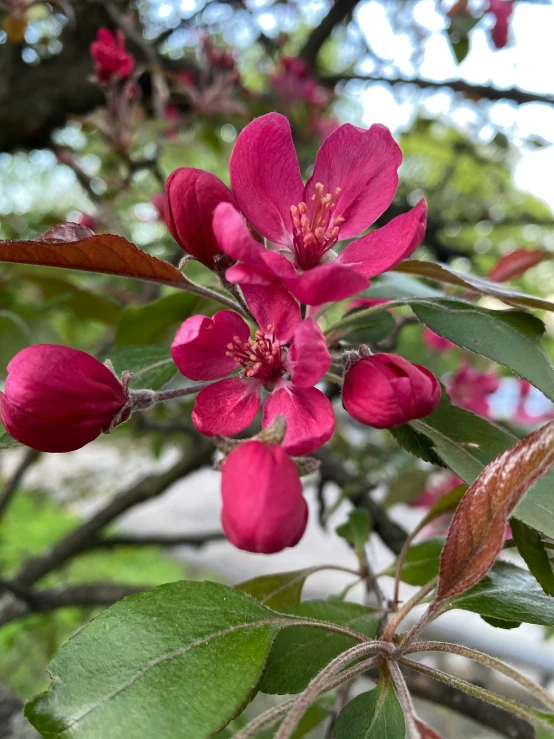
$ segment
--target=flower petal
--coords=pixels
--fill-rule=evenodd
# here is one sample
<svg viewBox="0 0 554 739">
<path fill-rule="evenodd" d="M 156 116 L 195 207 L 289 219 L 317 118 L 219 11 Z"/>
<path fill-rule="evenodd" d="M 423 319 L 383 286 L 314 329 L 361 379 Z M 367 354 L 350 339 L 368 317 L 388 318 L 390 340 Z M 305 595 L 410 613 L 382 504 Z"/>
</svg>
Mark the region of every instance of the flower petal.
<svg viewBox="0 0 554 739">
<path fill-rule="evenodd" d="M 268 286 L 264 286 L 248 284 L 241 284 L 242 293 L 260 328 L 265 332 L 274 333 L 276 338 L 283 343 L 288 343 L 291 339 L 295 329 L 301 321 L 300 307 L 298 303 L 284 286 L 277 282 L 273 282 Z M 273 328 L 269 332 L 269 326 Z"/>
<path fill-rule="evenodd" d="M 254 120 L 246 126 L 237 138 L 229 164 L 229 168 L 232 188 L 240 209 L 260 234 L 276 243 L 287 245 L 291 243 L 291 225 L 290 207 L 302 201 L 303 186 L 289 123 L 285 116 L 275 113 L 270 113 Z"/>
<path fill-rule="evenodd" d="M 228 374 L 237 368 L 237 362 L 231 357 L 227 356 L 228 346 L 237 335 L 243 342 L 248 340 L 250 333 L 250 329 L 241 316 L 232 311 L 224 310 L 218 312 L 211 318 L 201 315 L 196 315 L 189 318 L 183 323 L 177 332 L 171 347 L 171 353 L 174 361 L 181 374 L 192 380 L 207 380 L 218 379 Z"/>
<path fill-rule="evenodd" d="M 304 201 L 309 205 L 317 183 L 323 184 L 325 193 L 334 193 L 337 188 L 341 188 L 334 216 L 346 219 L 340 228 L 340 239 L 350 238 L 358 235 L 375 221 L 390 205 L 398 186 L 397 170 L 402 160 L 402 153 L 387 127 L 379 124 L 372 125 L 367 131 L 346 123 L 329 135 L 322 145 L 317 155 L 313 174 L 306 186 Z"/>
<path fill-rule="evenodd" d="M 422 199 L 413 209 L 393 219 L 386 225 L 347 245 L 339 256 L 340 263 L 350 266 L 366 278 L 371 278 L 393 268 L 412 253 L 420 244 L 425 233 L 427 216 L 427 209 L 426 202 Z"/>
<path fill-rule="evenodd" d="M 329 369 L 331 364 L 331 359 L 325 339 L 318 324 L 313 319 L 309 318 L 300 323 L 296 328 L 293 341 L 288 354 L 285 365 L 291 376 L 292 383 L 298 387 L 312 387 L 322 378 Z"/>
<path fill-rule="evenodd" d="M 213 229 L 220 247 L 225 254 L 238 262 L 242 262 L 259 271 L 269 273 L 274 277 L 280 278 L 288 276 L 294 277 L 296 273 L 293 265 L 284 255 L 268 249 L 255 240 L 250 233 L 240 213 L 229 203 L 222 203 L 214 210 Z"/>
<path fill-rule="evenodd" d="M 309 305 L 320 305 L 328 302 L 339 301 L 352 296 L 367 288 L 369 284 L 367 279 L 349 266 L 342 264 L 337 260 L 315 267 L 294 278 L 284 278 L 283 282 L 292 294 L 302 303 Z"/>
<path fill-rule="evenodd" d="M 335 425 L 335 419 L 332 405 L 328 399 L 321 391 L 314 387 L 306 388 L 296 387 L 288 382 L 281 382 L 278 387 L 274 390 L 264 404 L 262 427 L 267 427 L 279 415 L 285 415 L 287 426 L 286 434 L 282 446 L 290 455 L 303 455 L 313 452 L 328 441 L 333 436 Z"/>
<path fill-rule="evenodd" d="M 233 435 L 242 431 L 254 420 L 260 404 L 260 392 L 261 384 L 255 380 L 243 380 L 239 378 L 228 378 L 220 381 L 203 389 L 196 398 L 196 404 L 192 414 L 192 419 L 197 429 L 207 436 L 218 434 L 227 435 Z"/>
</svg>

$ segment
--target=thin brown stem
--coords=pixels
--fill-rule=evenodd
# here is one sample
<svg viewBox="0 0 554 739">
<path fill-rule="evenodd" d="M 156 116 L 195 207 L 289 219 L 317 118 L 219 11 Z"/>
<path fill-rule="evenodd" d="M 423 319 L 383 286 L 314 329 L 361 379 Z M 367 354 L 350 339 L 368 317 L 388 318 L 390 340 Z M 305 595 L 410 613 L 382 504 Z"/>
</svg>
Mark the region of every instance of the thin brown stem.
<svg viewBox="0 0 554 739">
<path fill-rule="evenodd" d="M 407 739 L 421 739 L 421 733 L 417 725 L 417 716 L 409 690 L 397 662 L 391 660 L 387 660 L 386 664 L 400 704 L 403 710 L 405 721 Z"/>
<path fill-rule="evenodd" d="M 421 588 L 395 613 L 389 622 L 382 637 L 386 641 L 392 641 L 398 626 L 401 622 L 415 606 L 419 604 L 435 587 L 437 582 L 437 578 L 435 578 Z"/>
</svg>

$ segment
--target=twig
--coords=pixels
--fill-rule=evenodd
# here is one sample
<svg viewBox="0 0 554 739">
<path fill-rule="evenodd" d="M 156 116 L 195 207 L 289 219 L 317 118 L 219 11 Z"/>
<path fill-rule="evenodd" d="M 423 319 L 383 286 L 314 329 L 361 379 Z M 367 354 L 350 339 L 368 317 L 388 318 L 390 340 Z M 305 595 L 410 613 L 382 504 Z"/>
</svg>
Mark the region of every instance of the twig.
<svg viewBox="0 0 554 739">
<path fill-rule="evenodd" d="M 403 710 L 406 728 L 407 739 L 421 739 L 421 735 L 416 722 L 417 716 L 411 695 L 398 664 L 392 660 L 388 660 L 386 664 L 400 704 Z"/>
<path fill-rule="evenodd" d="M 196 548 L 200 548 L 212 542 L 217 541 L 225 540 L 226 537 L 222 531 L 216 531 L 202 534 L 188 534 L 167 535 L 161 534 L 127 535 L 109 536 L 91 540 L 85 545 L 81 551 L 87 551 L 95 549 L 102 549 L 126 546 L 150 546 L 165 547 L 186 546 Z"/>
<path fill-rule="evenodd" d="M 22 459 L 10 479 L 7 481 L 0 497 L 0 520 L 8 507 L 14 495 L 21 483 L 27 471 L 37 460 L 40 456 L 40 452 L 33 449 L 27 449 Z"/>
<path fill-rule="evenodd" d="M 437 583 L 437 578 L 434 578 L 415 593 L 394 615 L 389 622 L 382 637 L 386 641 L 392 640 L 398 626 L 408 613 L 428 595 L 435 587 Z M 408 636 L 412 634 L 411 630 Z"/>
<path fill-rule="evenodd" d="M 299 56 L 312 65 L 314 65 L 319 52 L 325 42 L 331 35 L 335 27 L 345 20 L 354 10 L 358 4 L 360 0 L 335 0 L 326 16 L 321 21 L 318 26 L 311 31 L 300 52 Z"/>
</svg>

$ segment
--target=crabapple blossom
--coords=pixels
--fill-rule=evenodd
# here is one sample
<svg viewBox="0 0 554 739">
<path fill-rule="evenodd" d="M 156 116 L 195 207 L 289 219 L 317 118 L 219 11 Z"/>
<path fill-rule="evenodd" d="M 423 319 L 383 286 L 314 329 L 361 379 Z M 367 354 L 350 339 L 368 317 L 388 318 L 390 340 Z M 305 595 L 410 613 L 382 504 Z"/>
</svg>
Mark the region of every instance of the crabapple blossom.
<svg viewBox="0 0 554 739">
<path fill-rule="evenodd" d="M 222 525 L 228 539 L 238 548 L 251 552 L 271 554 L 296 545 L 304 534 L 308 517 L 308 508 L 302 493 L 302 486 L 296 465 L 281 446 L 251 440 L 237 446 L 225 460 L 222 467 Z"/>
<path fill-rule="evenodd" d="M 411 363 L 399 355 L 383 353 L 361 358 L 348 370 L 345 377 L 342 397 L 345 410 L 357 421 L 378 428 L 390 428 L 430 414 L 439 404 L 441 393 L 440 384 L 433 374 L 425 368 Z"/>
<path fill-rule="evenodd" d="M 215 238 L 212 226 L 212 218 L 215 207 L 220 203 L 235 204 L 235 199 L 223 182 L 213 175 L 202 170 L 191 168 L 178 168 L 167 178 L 164 189 L 165 205 L 164 215 L 166 223 L 173 237 L 182 249 L 196 258 L 210 268 L 214 267 L 214 259 L 221 251 Z"/>
<path fill-rule="evenodd" d="M 480 372 L 463 360 L 457 371 L 451 376 L 446 384 L 447 391 L 453 404 L 461 407 L 485 418 L 489 418 L 491 413 L 488 397 L 499 389 L 500 381 L 495 372 L 491 370 Z"/>
<path fill-rule="evenodd" d="M 345 123 L 327 137 L 317 154 L 312 177 L 303 185 L 288 119 L 280 114 L 270 113 L 254 120 L 243 129 L 235 144 L 229 166 L 233 192 L 241 212 L 261 236 L 272 243 L 268 248 L 252 237 L 237 210 L 227 203 L 218 206 L 214 215 L 214 230 L 222 251 L 239 263 L 227 271 L 227 280 L 241 284 L 268 284 L 277 279 L 302 303 L 316 305 L 349 297 L 368 287 L 369 279 L 393 267 L 414 251 L 422 240 L 426 224 L 426 205 L 422 199 L 412 210 L 393 219 L 387 225 L 352 242 L 337 256 L 333 249 L 339 241 L 356 237 L 379 218 L 390 205 L 398 185 L 397 171 L 402 159 L 401 151 L 386 127 L 377 124 L 366 130 Z"/>
<path fill-rule="evenodd" d="M 171 348 L 172 356 L 182 375 L 194 380 L 220 380 L 205 388 L 198 394 L 192 417 L 194 424 L 203 434 L 232 436 L 245 429 L 254 419 L 262 402 L 261 394 L 264 389 L 269 395 L 263 404 L 262 426 L 266 429 L 279 414 L 285 416 L 287 428 L 283 443 L 284 450 L 289 454 L 302 455 L 313 451 L 328 441 L 334 432 L 335 422 L 332 406 L 327 397 L 315 386 L 330 368 L 330 357 L 323 334 L 315 321 L 309 318 L 294 325 L 283 320 L 276 324 L 265 323 L 265 330 L 257 329 L 253 338 L 246 322 L 234 311 L 222 310 L 210 318 L 197 314 L 185 321 L 177 332 Z M 242 371 L 239 376 L 222 379 L 237 369 Z"/>
<path fill-rule="evenodd" d="M 79 449 L 95 439 L 108 427 L 127 403 L 127 395 L 122 384 L 111 370 L 93 357 L 81 351 L 65 346 L 53 344 L 40 344 L 23 349 L 8 364 L 8 373 L 4 393 L 0 393 L 0 413 L 4 426 L 11 436 L 25 445 L 44 452 L 67 452 Z"/>
<path fill-rule="evenodd" d="M 445 338 L 440 336 L 427 327 L 424 327 L 422 335 L 424 343 L 432 351 L 438 354 L 443 354 L 456 347 L 452 342 Z"/>
<path fill-rule="evenodd" d="M 121 29 L 113 33 L 108 28 L 99 28 L 95 42 L 90 45 L 90 51 L 95 63 L 95 73 L 98 81 L 105 84 L 125 79 L 130 76 L 134 69 L 135 65 L 134 57 L 126 50 L 125 39 Z"/>
</svg>

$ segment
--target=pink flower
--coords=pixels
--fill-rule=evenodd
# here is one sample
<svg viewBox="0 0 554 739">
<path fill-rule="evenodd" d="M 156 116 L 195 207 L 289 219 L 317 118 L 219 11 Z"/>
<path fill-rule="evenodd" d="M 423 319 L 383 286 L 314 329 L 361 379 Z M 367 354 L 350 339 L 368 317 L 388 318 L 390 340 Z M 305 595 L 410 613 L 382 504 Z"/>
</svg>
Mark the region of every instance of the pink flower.
<svg viewBox="0 0 554 739">
<path fill-rule="evenodd" d="M 3 424 L 10 435 L 25 445 L 44 452 L 69 452 L 80 448 L 97 438 L 124 406 L 127 400 L 122 384 L 108 368 L 90 355 L 69 347 L 52 344 L 43 344 L 29 347 L 19 352 L 8 364 L 8 373 L 4 393 L 0 393 L 0 412 Z"/>
<path fill-rule="evenodd" d="M 451 377 L 446 385 L 447 392 L 453 404 L 486 418 L 490 418 L 490 407 L 487 397 L 498 390 L 500 382 L 496 374 L 491 370 L 480 372 L 472 367 L 464 360 L 457 371 Z"/>
<path fill-rule="evenodd" d="M 545 412 L 537 414 L 532 414 L 528 412 L 526 406 L 532 386 L 528 381 L 521 379 L 518 381 L 519 389 L 519 396 L 517 405 L 512 420 L 523 425 L 531 425 L 540 424 L 550 420 L 554 417 L 554 411 L 551 409 Z"/>
<path fill-rule="evenodd" d="M 410 363 L 401 356 L 390 354 L 378 354 L 358 360 L 348 371 L 345 377 L 342 397 L 345 410 L 358 422 L 378 428 L 391 428 L 407 422 L 430 414 L 439 404 L 441 393 L 440 384 L 433 374 L 423 367 Z"/>
<path fill-rule="evenodd" d="M 489 10 L 495 17 L 496 22 L 492 32 L 492 39 L 495 47 L 498 49 L 504 48 L 508 43 L 509 29 L 509 22 L 514 7 L 513 3 L 506 0 L 490 0 L 489 6 Z"/>
<path fill-rule="evenodd" d="M 310 65 L 299 57 L 283 57 L 282 62 L 283 70 L 270 76 L 270 80 L 276 92 L 288 104 L 296 102 L 302 102 L 309 106 L 312 110 L 323 107 L 329 103 L 331 96 L 313 77 Z"/>
<path fill-rule="evenodd" d="M 246 321 L 232 311 L 222 310 L 211 318 L 199 314 L 186 320 L 177 332 L 171 350 L 176 365 L 184 376 L 194 380 L 210 380 L 222 378 L 238 369 L 242 370 L 240 375 L 211 384 L 198 394 L 192 418 L 197 428 L 206 435 L 234 435 L 245 429 L 254 420 L 261 403 L 261 392 L 263 388 L 270 394 L 263 406 L 262 427 L 266 427 L 279 415 L 285 415 L 287 426 L 283 447 L 288 454 L 301 455 L 310 453 L 328 441 L 334 432 L 335 420 L 331 403 L 321 391 L 314 387 L 329 369 L 330 357 L 325 340 L 318 325 L 311 318 L 294 324 L 288 319 L 262 323 L 267 327 L 265 331 L 257 330 L 253 339 Z M 265 288 L 259 298 L 264 302 Z"/>
<path fill-rule="evenodd" d="M 223 182 L 213 175 L 202 170 L 191 168 L 179 168 L 170 174 L 166 181 L 164 190 L 165 206 L 164 214 L 166 223 L 173 237 L 183 250 L 195 257 L 207 266 L 213 269 L 215 256 L 222 254 L 212 229 L 212 219 L 214 210 L 219 203 L 227 203 L 231 206 L 235 204 L 235 199 Z"/>
<path fill-rule="evenodd" d="M 308 517 L 308 508 L 302 493 L 302 485 L 295 464 L 280 446 L 256 441 L 248 441 L 240 445 L 229 454 L 222 467 L 222 524 L 226 535 L 236 547 L 251 552 L 271 554 L 296 545 L 304 534 Z"/>
<path fill-rule="evenodd" d="M 97 221 L 95 217 L 89 214 L 85 213 L 81 213 L 78 217 L 75 222 L 89 229 L 94 232 L 98 229 L 98 225 Z"/>
<path fill-rule="evenodd" d="M 347 245 L 338 257 L 332 250 L 338 241 L 358 236 L 388 208 L 397 189 L 401 152 L 387 128 L 378 124 L 365 131 L 348 124 L 341 126 L 324 141 L 317 155 L 312 178 L 303 186 L 288 119 L 278 113 L 271 113 L 253 120 L 239 135 L 230 160 L 230 173 L 233 192 L 241 211 L 261 236 L 273 243 L 274 247 L 266 248 L 252 237 L 238 213 L 228 204 L 218 205 L 214 215 L 214 230 L 222 251 L 242 264 L 231 267 L 227 272 L 228 280 L 241 284 L 268 284 L 278 278 L 301 303 L 316 305 L 349 297 L 367 287 L 369 279 L 395 266 L 418 246 L 425 232 L 426 206 L 423 200 L 410 211 L 395 218 L 385 226 Z M 289 258 L 279 251 L 284 248 L 290 252 Z"/>
<path fill-rule="evenodd" d="M 163 221 L 164 219 L 165 198 L 163 193 L 159 193 L 151 196 L 151 203 L 154 207 L 157 213 L 158 219 L 159 220 Z"/>
<path fill-rule="evenodd" d="M 450 471 L 431 476 L 428 480 L 425 488 L 421 495 L 409 503 L 413 507 L 430 507 L 441 499 L 452 490 L 460 485 L 464 484 L 463 480 Z"/>
<path fill-rule="evenodd" d="M 108 28 L 99 28 L 95 42 L 90 45 L 90 52 L 95 62 L 95 73 L 99 82 L 104 83 L 126 79 L 132 72 L 135 66 L 135 59 L 126 49 L 124 36 L 120 29 L 113 34 Z"/>
<path fill-rule="evenodd" d="M 440 336 L 427 327 L 424 327 L 423 332 L 423 341 L 430 350 L 439 354 L 443 354 L 456 347 L 452 342 L 445 338 Z"/>
</svg>

